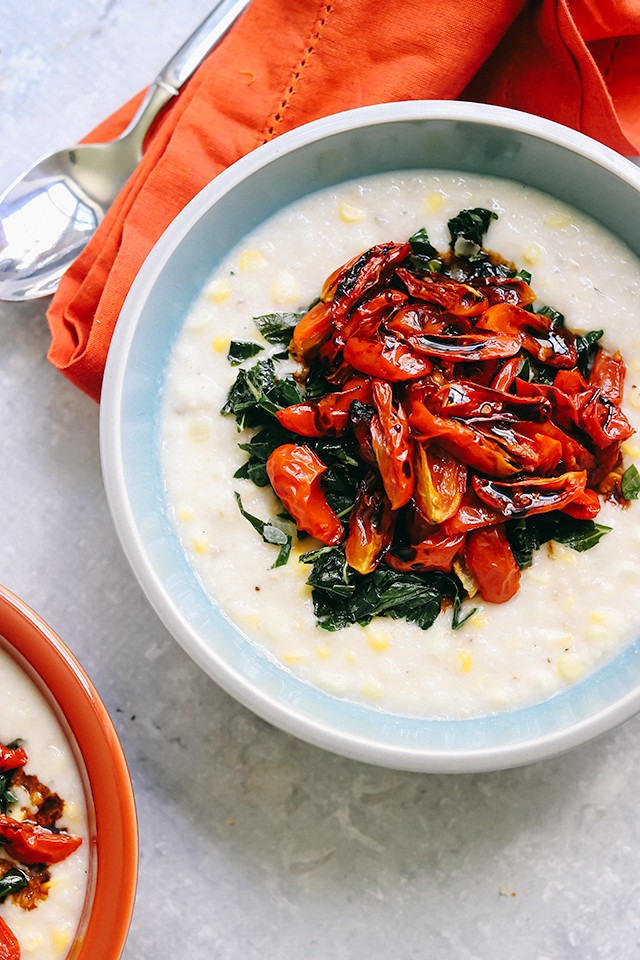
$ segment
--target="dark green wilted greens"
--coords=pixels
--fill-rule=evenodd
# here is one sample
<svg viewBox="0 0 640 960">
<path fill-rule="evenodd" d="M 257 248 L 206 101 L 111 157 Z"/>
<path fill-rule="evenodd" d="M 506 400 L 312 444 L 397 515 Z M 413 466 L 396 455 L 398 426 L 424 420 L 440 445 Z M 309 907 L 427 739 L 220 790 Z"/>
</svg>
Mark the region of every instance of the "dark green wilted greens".
<svg viewBox="0 0 640 960">
<path fill-rule="evenodd" d="M 448 574 L 435 571 L 425 574 L 399 573 L 381 563 L 371 574 L 362 575 L 348 567 L 343 547 L 325 547 L 301 556 L 302 562 L 311 563 L 312 570 L 308 580 L 313 589 L 314 610 L 319 626 L 332 631 L 356 623 L 363 626 L 379 615 L 414 622 L 423 629 L 428 629 L 434 622 L 440 612 L 444 600 L 459 601 L 462 591 L 459 581 Z"/>
<path fill-rule="evenodd" d="M 0 879 L 0 902 L 3 902 L 7 896 L 17 893 L 28 885 L 28 878 L 26 874 L 23 870 L 16 868 L 10 868 Z"/>
</svg>

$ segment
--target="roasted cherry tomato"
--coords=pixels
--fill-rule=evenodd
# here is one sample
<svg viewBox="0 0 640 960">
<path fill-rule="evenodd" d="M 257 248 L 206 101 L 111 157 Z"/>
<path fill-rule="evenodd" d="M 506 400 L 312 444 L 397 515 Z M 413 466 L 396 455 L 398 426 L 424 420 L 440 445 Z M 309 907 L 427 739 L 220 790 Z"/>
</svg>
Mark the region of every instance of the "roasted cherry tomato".
<svg viewBox="0 0 640 960">
<path fill-rule="evenodd" d="M 350 337 L 355 336 L 366 339 L 375 337 L 381 324 L 386 323 L 388 318 L 396 312 L 407 301 L 407 295 L 399 291 L 388 289 L 361 302 L 350 312 L 339 334 L 339 340 L 343 345 Z"/>
<path fill-rule="evenodd" d="M 442 523 L 441 528 L 444 533 L 452 535 L 466 532 L 483 527 L 497 524 L 504 521 L 504 517 L 500 512 L 489 507 L 478 498 L 470 485 L 466 490 L 456 513 L 451 517 Z"/>
<path fill-rule="evenodd" d="M 471 332 L 471 323 L 468 319 L 448 314 L 435 305 L 411 301 L 405 305 L 400 307 L 385 323 L 387 330 L 404 337 L 410 336 L 452 333 L 458 334 Z"/>
<path fill-rule="evenodd" d="M 344 529 L 338 517 L 329 505 L 321 488 L 321 478 L 328 468 L 311 449 L 303 445 L 285 444 L 276 448 L 267 460 L 267 473 L 273 489 L 295 521 L 299 529 L 306 530 L 309 534 L 327 545 L 335 545 L 343 539 Z"/>
<path fill-rule="evenodd" d="M 416 444 L 414 462 L 415 475 L 416 479 L 414 497 L 417 507 L 430 523 L 439 524 L 457 512 L 466 488 L 467 476 L 467 467 L 454 457 L 436 444 Z"/>
<path fill-rule="evenodd" d="M 600 510 L 601 506 L 599 495 L 594 489 L 586 488 L 565 506 L 561 508 L 562 512 L 579 519 L 585 519 L 592 520 L 596 518 Z"/>
<path fill-rule="evenodd" d="M 393 337 L 386 336 L 381 339 L 362 339 L 355 337 L 350 338 L 344 346 L 344 359 L 356 370 L 372 376 L 383 377 L 387 380 L 394 382 L 421 378 L 432 371 L 432 363 L 427 357 L 421 356 Z"/>
<path fill-rule="evenodd" d="M 617 406 L 622 402 L 623 390 L 626 371 L 624 362 L 619 354 L 611 355 L 599 348 L 595 356 L 589 379 L 589 384 L 599 388 L 603 397 L 611 403 Z"/>
<path fill-rule="evenodd" d="M 520 337 L 524 349 L 541 362 L 556 367 L 574 367 L 577 362 L 577 354 L 573 336 L 562 328 L 557 328 L 549 318 L 541 314 L 532 313 L 514 304 L 506 302 L 490 306 L 479 319 L 475 329 L 484 329 Z"/>
<path fill-rule="evenodd" d="M 475 285 L 479 287 L 485 295 L 490 305 L 502 302 L 506 302 L 523 307 L 527 306 L 536 300 L 536 295 L 531 288 L 525 281 L 516 279 L 490 277 L 475 281 Z"/>
<path fill-rule="evenodd" d="M 316 401 L 302 402 L 277 411 L 276 416 L 281 425 L 292 432 L 309 437 L 316 437 L 341 434 L 348 424 L 350 404 L 356 400 L 366 403 L 371 403 L 371 382 L 368 378 L 360 377 L 347 382 L 341 391 L 329 394 Z"/>
<path fill-rule="evenodd" d="M 613 442 L 619 443 L 629 438 L 634 432 L 623 411 L 600 394 L 599 388 L 581 410 L 580 418 L 581 424 L 593 442 L 600 448 L 608 447 Z"/>
<path fill-rule="evenodd" d="M 436 273 L 427 273 L 419 277 L 413 274 L 408 269 L 400 268 L 395 272 L 406 286 L 410 295 L 430 303 L 439 305 L 449 313 L 458 316 L 477 316 L 485 311 L 488 306 L 486 295 L 476 288 Z"/>
<path fill-rule="evenodd" d="M 25 864 L 33 864 L 37 863 L 50 864 L 59 862 L 65 859 L 81 845 L 83 839 L 61 832 L 56 832 L 26 821 L 19 821 L 0 813 L 0 842 L 14 859 Z"/>
<path fill-rule="evenodd" d="M 346 558 L 349 565 L 363 575 L 373 571 L 390 546 L 393 536 L 395 521 L 395 514 L 377 473 L 370 471 L 361 482 L 355 503 L 349 518 L 349 532 L 345 545 Z"/>
<path fill-rule="evenodd" d="M 557 477 L 535 477 L 513 482 L 503 482 L 481 478 L 476 476 L 472 478 L 473 491 L 489 507 L 499 512 L 506 518 L 514 519 L 564 508 L 585 490 L 587 476 L 586 471 L 566 473 Z"/>
<path fill-rule="evenodd" d="M 544 397 L 519 397 L 505 391 L 480 386 L 469 380 L 457 379 L 448 383 L 430 396 L 427 402 L 430 410 L 440 416 L 469 420 L 473 418 L 492 419 L 505 422 L 534 421 L 549 420 L 552 410 L 552 403 Z"/>
<path fill-rule="evenodd" d="M 13 932 L 0 916 L 0 960 L 20 960 L 20 948 L 18 940 Z"/>
<path fill-rule="evenodd" d="M 325 283 L 322 293 L 322 301 L 331 301 L 331 314 L 333 322 L 338 329 L 343 326 L 350 311 L 362 297 L 379 291 L 393 274 L 396 268 L 412 252 L 409 244 L 386 243 L 371 248 L 336 272 Z"/>
<path fill-rule="evenodd" d="M 294 328 L 292 338 L 293 352 L 297 358 L 303 362 L 309 362 L 316 356 L 319 349 L 332 335 L 333 327 L 329 305 L 319 300 L 298 322 Z"/>
<path fill-rule="evenodd" d="M 349 410 L 349 428 L 358 446 L 359 455 L 367 465 L 377 467 L 377 463 L 371 440 L 371 421 L 376 412 L 373 406 L 354 401 Z"/>
<path fill-rule="evenodd" d="M 503 524 L 477 529 L 468 534 L 464 556 L 465 562 L 475 578 L 481 595 L 486 602 L 501 603 L 508 601 L 518 591 L 520 580 L 520 572 L 505 533 Z"/>
<path fill-rule="evenodd" d="M 522 362 L 520 357 L 515 356 L 506 360 L 494 377 L 490 384 L 491 388 L 496 390 L 507 391 L 513 383 L 516 377 Z"/>
<path fill-rule="evenodd" d="M 410 544 L 394 547 L 393 551 L 386 554 L 385 561 L 392 569 L 404 572 L 419 572 L 431 570 L 451 571 L 453 560 L 463 547 L 465 540 L 465 534 L 447 535 L 438 529 L 419 544 Z"/>
<path fill-rule="evenodd" d="M 415 483 L 413 464 L 413 444 L 406 415 L 401 405 L 394 402 L 392 386 L 385 381 L 374 380 L 372 387 L 373 398 L 376 414 L 371 421 L 371 433 L 372 445 L 385 490 L 395 511 L 407 503 L 413 494 Z"/>
<path fill-rule="evenodd" d="M 0 744 L 0 772 L 11 770 L 24 766 L 28 760 L 28 756 L 25 750 L 21 747 L 14 748 Z"/>
<path fill-rule="evenodd" d="M 522 470 L 522 463 L 503 446 L 493 439 L 486 436 L 472 425 L 459 422 L 452 419 L 439 417 L 431 413 L 426 404 L 416 398 L 410 401 L 408 417 L 415 439 L 421 441 L 436 439 L 441 446 L 462 462 L 481 472 L 497 477 L 507 477 Z"/>
<path fill-rule="evenodd" d="M 405 337 L 409 346 L 418 353 L 435 358 L 458 362 L 473 362 L 496 358 L 511 357 L 520 351 L 522 339 L 519 335 L 513 336 L 504 334 L 486 335 L 473 333 L 471 334 L 426 334 Z"/>
</svg>

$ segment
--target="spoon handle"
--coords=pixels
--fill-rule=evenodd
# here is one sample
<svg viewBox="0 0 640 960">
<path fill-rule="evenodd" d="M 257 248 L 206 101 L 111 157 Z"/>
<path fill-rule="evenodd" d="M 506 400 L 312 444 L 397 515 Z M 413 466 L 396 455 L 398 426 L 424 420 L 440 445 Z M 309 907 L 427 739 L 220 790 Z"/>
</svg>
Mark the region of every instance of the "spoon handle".
<svg viewBox="0 0 640 960">
<path fill-rule="evenodd" d="M 230 28 L 238 17 L 249 4 L 249 0 L 221 0 L 201 24 L 174 55 L 158 75 L 155 82 L 159 84 L 165 83 L 178 90 L 191 75 L 196 68 Z"/>
<path fill-rule="evenodd" d="M 181 87 L 213 48 L 225 34 L 248 5 L 251 0 L 221 0 L 163 68 L 152 83 L 133 118 L 118 139 L 128 138 L 135 141 L 141 146 L 145 135 L 155 117 L 160 111 L 179 91 Z"/>
</svg>

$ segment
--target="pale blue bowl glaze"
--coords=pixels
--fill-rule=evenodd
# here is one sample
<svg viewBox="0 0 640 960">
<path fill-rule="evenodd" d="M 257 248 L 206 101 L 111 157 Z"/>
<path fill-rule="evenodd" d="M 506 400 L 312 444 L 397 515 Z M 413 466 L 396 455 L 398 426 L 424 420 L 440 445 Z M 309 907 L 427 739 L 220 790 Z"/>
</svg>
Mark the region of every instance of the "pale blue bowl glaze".
<svg viewBox="0 0 640 960">
<path fill-rule="evenodd" d="M 584 136 L 553 123 L 506 109 L 457 102 L 417 101 L 364 108 L 317 121 L 278 138 L 244 158 L 203 189 L 169 227 L 151 253 L 131 289 L 118 322 L 108 359 L 101 405 L 101 447 L 105 485 L 114 522 L 130 564 L 148 598 L 171 633 L 200 666 L 228 692 L 263 718 L 311 743 L 355 759 L 396 768 L 428 772 L 467 772 L 506 768 L 548 757 L 607 732 L 640 709 L 640 640 L 584 681 L 538 705 L 493 716 L 451 721 L 421 719 L 386 713 L 336 698 L 299 680 L 261 654 L 209 599 L 185 558 L 167 511 L 160 470 L 159 426 L 165 369 L 174 340 L 189 309 L 216 264 L 246 234 L 278 210 L 302 196 L 345 180 L 386 171 L 416 168 L 448 169 L 506 177 L 550 193 L 597 219 L 640 255 L 640 172 L 632 163 Z"/>
</svg>

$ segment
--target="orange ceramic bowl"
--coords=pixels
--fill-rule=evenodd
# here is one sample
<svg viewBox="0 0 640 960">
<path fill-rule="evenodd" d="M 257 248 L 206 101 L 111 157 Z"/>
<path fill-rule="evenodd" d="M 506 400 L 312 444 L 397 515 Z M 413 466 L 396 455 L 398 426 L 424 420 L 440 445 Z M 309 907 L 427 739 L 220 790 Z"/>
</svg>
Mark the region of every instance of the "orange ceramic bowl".
<svg viewBox="0 0 640 960">
<path fill-rule="evenodd" d="M 0 644 L 34 682 L 54 711 L 71 745 L 85 785 L 90 847 L 87 894 L 76 937 L 67 954 L 67 960 L 120 960 L 134 907 L 138 865 L 138 835 L 135 802 L 129 773 L 122 749 L 108 712 L 90 680 L 78 662 L 54 631 L 23 602 L 0 585 Z"/>
</svg>

